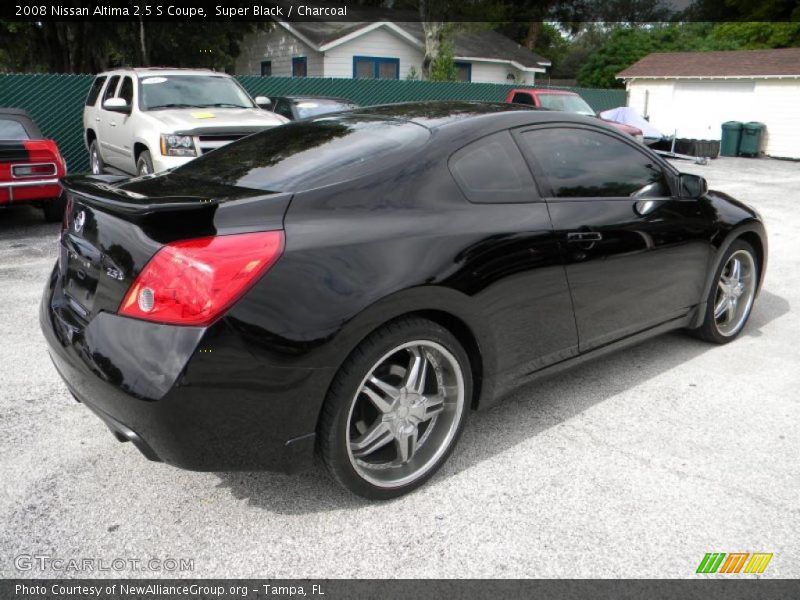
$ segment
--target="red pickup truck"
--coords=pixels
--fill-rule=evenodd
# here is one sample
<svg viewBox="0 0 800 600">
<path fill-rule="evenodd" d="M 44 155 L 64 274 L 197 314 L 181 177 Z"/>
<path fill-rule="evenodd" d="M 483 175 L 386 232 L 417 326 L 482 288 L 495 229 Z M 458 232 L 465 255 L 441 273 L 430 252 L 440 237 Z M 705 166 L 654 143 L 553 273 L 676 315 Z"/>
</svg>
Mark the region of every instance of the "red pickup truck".
<svg viewBox="0 0 800 600">
<path fill-rule="evenodd" d="M 506 99 L 506 103 L 513 103 L 531 105 L 536 107 L 592 116 L 596 116 L 595 112 L 577 93 L 565 90 L 520 88 L 509 90 Z M 643 143 L 643 133 L 640 128 L 604 119 L 600 119 L 626 133 Z"/>
</svg>

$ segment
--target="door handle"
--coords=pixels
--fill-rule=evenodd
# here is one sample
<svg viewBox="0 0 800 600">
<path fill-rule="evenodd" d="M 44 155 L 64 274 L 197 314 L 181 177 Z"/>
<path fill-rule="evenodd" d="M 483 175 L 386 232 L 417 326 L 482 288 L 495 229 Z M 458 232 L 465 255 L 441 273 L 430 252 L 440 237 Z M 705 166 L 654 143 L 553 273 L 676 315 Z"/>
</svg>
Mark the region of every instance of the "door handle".
<svg viewBox="0 0 800 600">
<path fill-rule="evenodd" d="M 100 117 L 95 117 L 95 121 L 98 122 L 100 122 L 101 118 L 100 120 Z"/>
<path fill-rule="evenodd" d="M 114 122 L 110 122 L 112 123 L 109 123 L 110 127 L 115 127 L 118 125 Z"/>
<path fill-rule="evenodd" d="M 599 232 L 593 232 L 571 232 L 567 233 L 567 242 L 577 243 L 598 242 L 602 240 L 602 234 Z"/>
</svg>

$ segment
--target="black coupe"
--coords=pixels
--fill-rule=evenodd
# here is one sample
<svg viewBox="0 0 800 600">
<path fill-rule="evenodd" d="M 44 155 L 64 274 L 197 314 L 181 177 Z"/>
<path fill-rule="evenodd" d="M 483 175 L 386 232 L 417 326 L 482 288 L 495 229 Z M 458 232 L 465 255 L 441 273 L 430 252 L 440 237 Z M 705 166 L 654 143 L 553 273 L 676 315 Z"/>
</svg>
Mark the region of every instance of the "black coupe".
<svg viewBox="0 0 800 600">
<path fill-rule="evenodd" d="M 709 191 L 701 177 L 681 173 L 650 150 L 594 118 L 504 105 L 468 103 L 420 103 L 377 107 L 297 122 L 252 135 L 169 172 L 132 179 L 75 176 L 64 179 L 69 199 L 58 259 L 41 303 L 41 323 L 54 363 L 74 396 L 98 414 L 121 441 L 132 441 L 148 458 L 195 470 L 271 469 L 294 471 L 309 464 L 316 448 L 336 480 L 357 494 L 382 500 L 404 494 L 430 478 L 452 452 L 471 409 L 488 407 L 516 386 L 580 361 L 679 327 L 717 344 L 732 341 L 744 328 L 762 281 L 767 259 L 767 237 L 756 211 L 722 193 Z"/>
</svg>

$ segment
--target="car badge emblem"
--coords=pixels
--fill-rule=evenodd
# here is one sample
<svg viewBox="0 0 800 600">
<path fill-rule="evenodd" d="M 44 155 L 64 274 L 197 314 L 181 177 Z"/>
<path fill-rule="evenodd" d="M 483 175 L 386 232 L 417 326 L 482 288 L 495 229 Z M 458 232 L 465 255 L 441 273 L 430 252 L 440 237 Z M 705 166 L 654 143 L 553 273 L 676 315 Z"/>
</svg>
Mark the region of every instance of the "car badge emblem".
<svg viewBox="0 0 800 600">
<path fill-rule="evenodd" d="M 73 222 L 73 228 L 76 233 L 80 233 L 84 227 L 86 216 L 84 211 L 80 211 L 76 216 Z"/>
</svg>

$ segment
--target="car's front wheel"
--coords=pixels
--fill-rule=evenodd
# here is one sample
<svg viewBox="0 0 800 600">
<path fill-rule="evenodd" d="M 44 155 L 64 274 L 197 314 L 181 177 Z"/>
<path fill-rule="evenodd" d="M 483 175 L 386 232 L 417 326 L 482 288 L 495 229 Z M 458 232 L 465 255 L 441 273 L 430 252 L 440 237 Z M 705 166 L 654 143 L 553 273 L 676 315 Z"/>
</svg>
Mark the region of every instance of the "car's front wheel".
<svg viewBox="0 0 800 600">
<path fill-rule="evenodd" d="M 95 138 L 91 143 L 89 148 L 89 152 L 91 173 L 94 175 L 101 175 L 104 171 L 105 165 L 99 150 L 99 146 L 98 142 Z"/>
<path fill-rule="evenodd" d="M 330 473 L 344 487 L 361 496 L 372 499 L 391 499 L 417 488 L 430 478 L 446 460 L 456 443 L 467 419 L 472 391 L 472 379 L 469 358 L 460 343 L 448 330 L 429 320 L 418 318 L 404 318 L 388 324 L 370 335 L 347 359 L 334 380 L 324 406 L 319 429 L 319 448 Z"/>
<path fill-rule="evenodd" d="M 141 176 L 153 173 L 154 171 L 153 163 L 149 151 L 143 150 L 139 155 L 137 161 L 137 175 Z"/>
<path fill-rule="evenodd" d="M 754 249 L 750 244 L 742 240 L 737 240 L 728 249 L 715 274 L 714 284 L 707 299 L 706 314 L 703 325 L 695 331 L 698 336 L 707 341 L 719 344 L 730 342 L 740 334 L 750 316 L 759 280 L 758 263 Z"/>
</svg>

